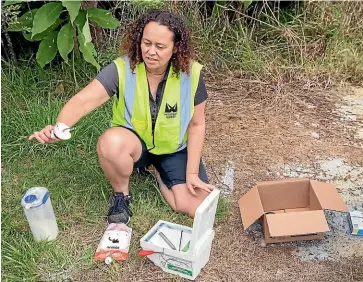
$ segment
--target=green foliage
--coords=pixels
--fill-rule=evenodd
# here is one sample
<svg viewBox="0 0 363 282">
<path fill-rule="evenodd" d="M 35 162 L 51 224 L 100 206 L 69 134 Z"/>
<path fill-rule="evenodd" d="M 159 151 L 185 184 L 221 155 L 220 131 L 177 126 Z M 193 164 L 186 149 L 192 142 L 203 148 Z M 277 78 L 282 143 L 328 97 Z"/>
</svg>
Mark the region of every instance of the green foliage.
<svg viewBox="0 0 363 282">
<path fill-rule="evenodd" d="M 111 13 L 111 12 L 102 9 L 96 8 L 90 8 L 88 9 L 87 9 L 89 20 L 90 20 L 97 23 L 97 24 L 103 28 L 108 28 L 112 29 L 118 27 L 119 23 L 118 21 L 114 19 Z"/>
<path fill-rule="evenodd" d="M 40 41 L 52 32 L 65 21 L 59 18 L 54 22 L 54 23 L 45 30 L 42 32 L 35 35 L 32 34 L 32 32 L 29 33 L 23 32 L 23 37 L 29 41 Z"/>
<path fill-rule="evenodd" d="M 41 41 L 36 56 L 37 62 L 43 67 L 54 59 L 58 51 L 66 63 L 68 63 L 68 56 L 70 52 L 74 51 L 75 41 L 78 40 L 78 45 L 85 61 L 92 64 L 99 70 L 100 66 L 95 58 L 97 54 L 93 44 L 90 29 L 90 22 L 97 24 L 103 28 L 114 29 L 119 26 L 119 21 L 114 18 L 111 13 L 105 10 L 97 8 L 92 8 L 85 10 L 81 10 L 81 1 L 63 1 L 59 2 L 51 2 L 43 4 L 39 9 L 34 9 L 25 13 L 16 19 L 9 22 L 7 31 L 16 32 L 22 32 L 25 39 L 32 41 Z M 6 5 L 13 5 L 24 1 L 6 1 Z"/>
<path fill-rule="evenodd" d="M 39 48 L 37 53 L 36 58 L 41 67 L 43 67 L 48 63 L 53 60 L 57 53 L 57 37 L 58 33 L 56 32 L 52 32 L 44 38 L 42 40 L 39 46 Z"/>
<path fill-rule="evenodd" d="M 92 40 L 92 38 L 89 26 L 88 14 L 86 14 L 86 20 L 84 26 L 83 24 L 82 33 L 83 37 L 84 35 L 84 40 L 83 45 L 85 45 L 91 42 Z"/>
<path fill-rule="evenodd" d="M 96 55 L 96 51 L 92 42 L 90 42 L 86 43 L 86 40 L 84 34 L 80 33 L 78 36 L 78 40 L 80 44 L 79 46 L 80 50 L 82 53 L 85 60 L 93 65 L 99 70 L 100 68 L 99 64 L 97 62 L 94 58 L 94 55 Z"/>
<path fill-rule="evenodd" d="M 5 3 L 2 4 L 2 8 L 3 7 L 16 4 L 20 4 L 22 2 L 28 2 L 33 0 L 24 0 L 26 1 L 18 0 L 5 0 Z"/>
<path fill-rule="evenodd" d="M 57 19 L 61 13 L 63 9 L 61 3 L 57 2 L 53 2 L 51 3 L 47 3 L 45 4 L 39 9 L 36 12 L 34 16 L 32 30 L 32 37 L 37 34 L 44 31 L 55 23 Z"/>
<path fill-rule="evenodd" d="M 136 9 L 141 10 L 141 11 L 145 9 L 160 8 L 165 7 L 165 2 L 161 0 L 139 0 L 137 1 L 130 1 L 130 5 Z"/>
<path fill-rule="evenodd" d="M 79 12 L 81 5 L 81 1 L 62 1 L 62 5 L 68 10 L 70 17 L 70 18 L 72 25 L 77 16 Z"/>
<path fill-rule="evenodd" d="M 19 31 L 30 30 L 34 17 L 34 16 L 38 9 L 34 9 L 25 13 L 15 21 L 9 23 L 9 28 L 8 26 L 7 31 Z"/>
<path fill-rule="evenodd" d="M 74 39 L 73 41 L 74 35 L 74 31 L 73 27 L 71 23 L 68 23 L 62 27 L 58 33 L 57 42 L 58 49 L 60 54 L 64 60 L 64 61 L 68 62 L 68 54 L 73 50 L 74 46 Z"/>
<path fill-rule="evenodd" d="M 213 18 L 217 18 L 221 16 L 225 8 L 226 10 L 228 2 L 229 1 L 224 0 L 222 1 L 216 1 L 213 8 L 212 15 Z"/>
<path fill-rule="evenodd" d="M 86 18 L 87 12 L 83 10 L 81 10 L 77 16 L 75 20 L 75 22 L 74 22 L 77 27 L 79 31 L 83 31 L 82 30 L 86 22 Z"/>
<path fill-rule="evenodd" d="M 223 13 L 228 7 L 230 3 L 229 2 L 231 1 L 225 0 L 218 0 L 220 1 L 215 1 L 214 4 L 212 12 L 212 18 L 216 19 L 221 18 Z M 239 5 L 239 3 L 242 3 L 245 10 L 252 4 L 253 0 L 244 0 L 242 1 L 237 1 L 237 5 Z"/>
<path fill-rule="evenodd" d="M 243 3 L 245 9 L 246 9 L 252 4 L 253 0 L 244 0 Z"/>
<path fill-rule="evenodd" d="M 91 41 L 91 39 L 88 21 L 88 16 L 87 11 L 80 11 L 80 12 L 75 20 L 75 23 L 77 27 L 78 31 L 78 36 L 79 48 L 83 55 L 83 58 L 88 62 L 95 66 L 99 71 L 100 67 L 98 63 L 93 57 L 97 54 L 93 44 Z"/>
</svg>

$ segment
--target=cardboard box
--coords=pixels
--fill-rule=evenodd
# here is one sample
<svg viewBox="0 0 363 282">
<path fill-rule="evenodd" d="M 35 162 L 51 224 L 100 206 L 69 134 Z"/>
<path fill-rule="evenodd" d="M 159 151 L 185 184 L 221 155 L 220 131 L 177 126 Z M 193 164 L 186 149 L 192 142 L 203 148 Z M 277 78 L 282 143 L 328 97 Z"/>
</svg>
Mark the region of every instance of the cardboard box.
<svg viewBox="0 0 363 282">
<path fill-rule="evenodd" d="M 265 243 L 292 242 L 290 241 L 321 239 L 323 238 L 323 233 L 329 231 L 329 228 L 324 213 L 324 209 L 348 212 L 347 208 L 334 186 L 330 184 L 307 179 L 287 179 L 275 181 L 261 182 L 240 198 L 239 203 L 243 226 L 245 230 L 257 220 L 261 218 L 264 232 Z"/>
<path fill-rule="evenodd" d="M 350 228 L 350 231 L 351 235 L 362 236 L 363 236 L 363 211 L 359 211 L 357 210 L 355 211 L 351 211 L 348 216 L 348 220 Z"/>
</svg>

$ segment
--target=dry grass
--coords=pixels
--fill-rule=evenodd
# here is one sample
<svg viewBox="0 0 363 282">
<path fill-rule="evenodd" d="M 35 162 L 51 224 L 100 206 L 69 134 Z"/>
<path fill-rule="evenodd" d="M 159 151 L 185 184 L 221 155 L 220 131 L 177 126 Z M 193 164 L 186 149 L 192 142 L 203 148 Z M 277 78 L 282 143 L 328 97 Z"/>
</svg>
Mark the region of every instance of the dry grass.
<svg viewBox="0 0 363 282">
<path fill-rule="evenodd" d="M 363 53 L 361 47 L 363 43 L 363 26 L 362 22 L 363 2 L 300 2 L 290 3 L 290 7 L 280 7 L 280 2 L 257 2 L 246 11 L 236 2 L 229 3 L 223 10 L 218 18 L 204 18 L 193 3 L 187 5 L 183 4 L 173 8 L 189 20 L 196 43 L 198 56 L 202 62 L 206 63 L 209 69 L 217 72 L 229 70 L 238 71 L 245 77 L 264 81 L 269 83 L 294 81 L 298 78 L 304 77 L 309 80 L 313 79 L 317 83 L 329 84 L 333 82 L 348 81 L 361 84 L 363 77 Z"/>
</svg>

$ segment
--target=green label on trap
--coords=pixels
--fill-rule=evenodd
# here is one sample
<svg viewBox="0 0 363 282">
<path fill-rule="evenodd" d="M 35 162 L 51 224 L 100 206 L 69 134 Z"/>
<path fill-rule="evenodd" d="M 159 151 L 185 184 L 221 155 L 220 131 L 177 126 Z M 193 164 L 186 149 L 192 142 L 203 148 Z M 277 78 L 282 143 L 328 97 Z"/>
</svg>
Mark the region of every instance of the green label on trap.
<svg viewBox="0 0 363 282">
<path fill-rule="evenodd" d="M 192 271 L 190 270 L 184 269 L 180 267 L 172 265 L 173 264 L 167 264 L 167 268 L 171 270 L 176 271 L 189 276 L 192 276 Z"/>
</svg>

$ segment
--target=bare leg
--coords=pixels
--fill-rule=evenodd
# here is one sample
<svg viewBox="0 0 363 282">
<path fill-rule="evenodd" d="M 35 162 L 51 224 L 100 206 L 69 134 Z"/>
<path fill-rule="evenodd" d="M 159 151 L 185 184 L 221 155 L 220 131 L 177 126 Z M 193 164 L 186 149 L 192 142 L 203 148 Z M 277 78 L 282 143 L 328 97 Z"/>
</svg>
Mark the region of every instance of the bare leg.
<svg viewBox="0 0 363 282">
<path fill-rule="evenodd" d="M 129 178 L 132 172 L 134 162 L 140 158 L 142 151 L 142 146 L 137 136 L 129 130 L 121 127 L 114 127 L 107 130 L 100 138 L 97 145 L 97 150 L 99 158 L 100 164 L 106 176 L 113 188 L 114 192 L 122 192 L 127 196 L 129 192 L 128 187 L 129 182 Z"/>
<path fill-rule="evenodd" d="M 197 196 L 192 195 L 185 184 L 180 184 L 173 186 L 171 190 L 173 192 L 175 201 L 175 211 L 180 212 L 187 214 L 192 217 L 196 216 L 195 215 L 196 210 L 198 207 L 208 195 L 209 193 L 201 189 L 195 189 Z"/>
<path fill-rule="evenodd" d="M 155 170 L 155 175 L 159 185 L 161 192 L 165 199 L 175 212 L 176 208 L 174 194 L 171 190 L 167 188 L 167 187 L 163 182 L 160 177 L 159 171 L 158 173 L 156 169 Z"/>
<path fill-rule="evenodd" d="M 161 179 L 159 173 L 155 168 L 155 175 L 162 193 L 165 199 L 175 212 L 181 212 L 187 214 L 192 217 L 194 217 L 196 209 L 207 196 L 209 194 L 205 191 L 200 189 L 196 189 L 197 196 L 192 195 L 187 188 L 186 184 L 179 184 L 172 187 L 172 189 L 168 189 Z"/>
</svg>

